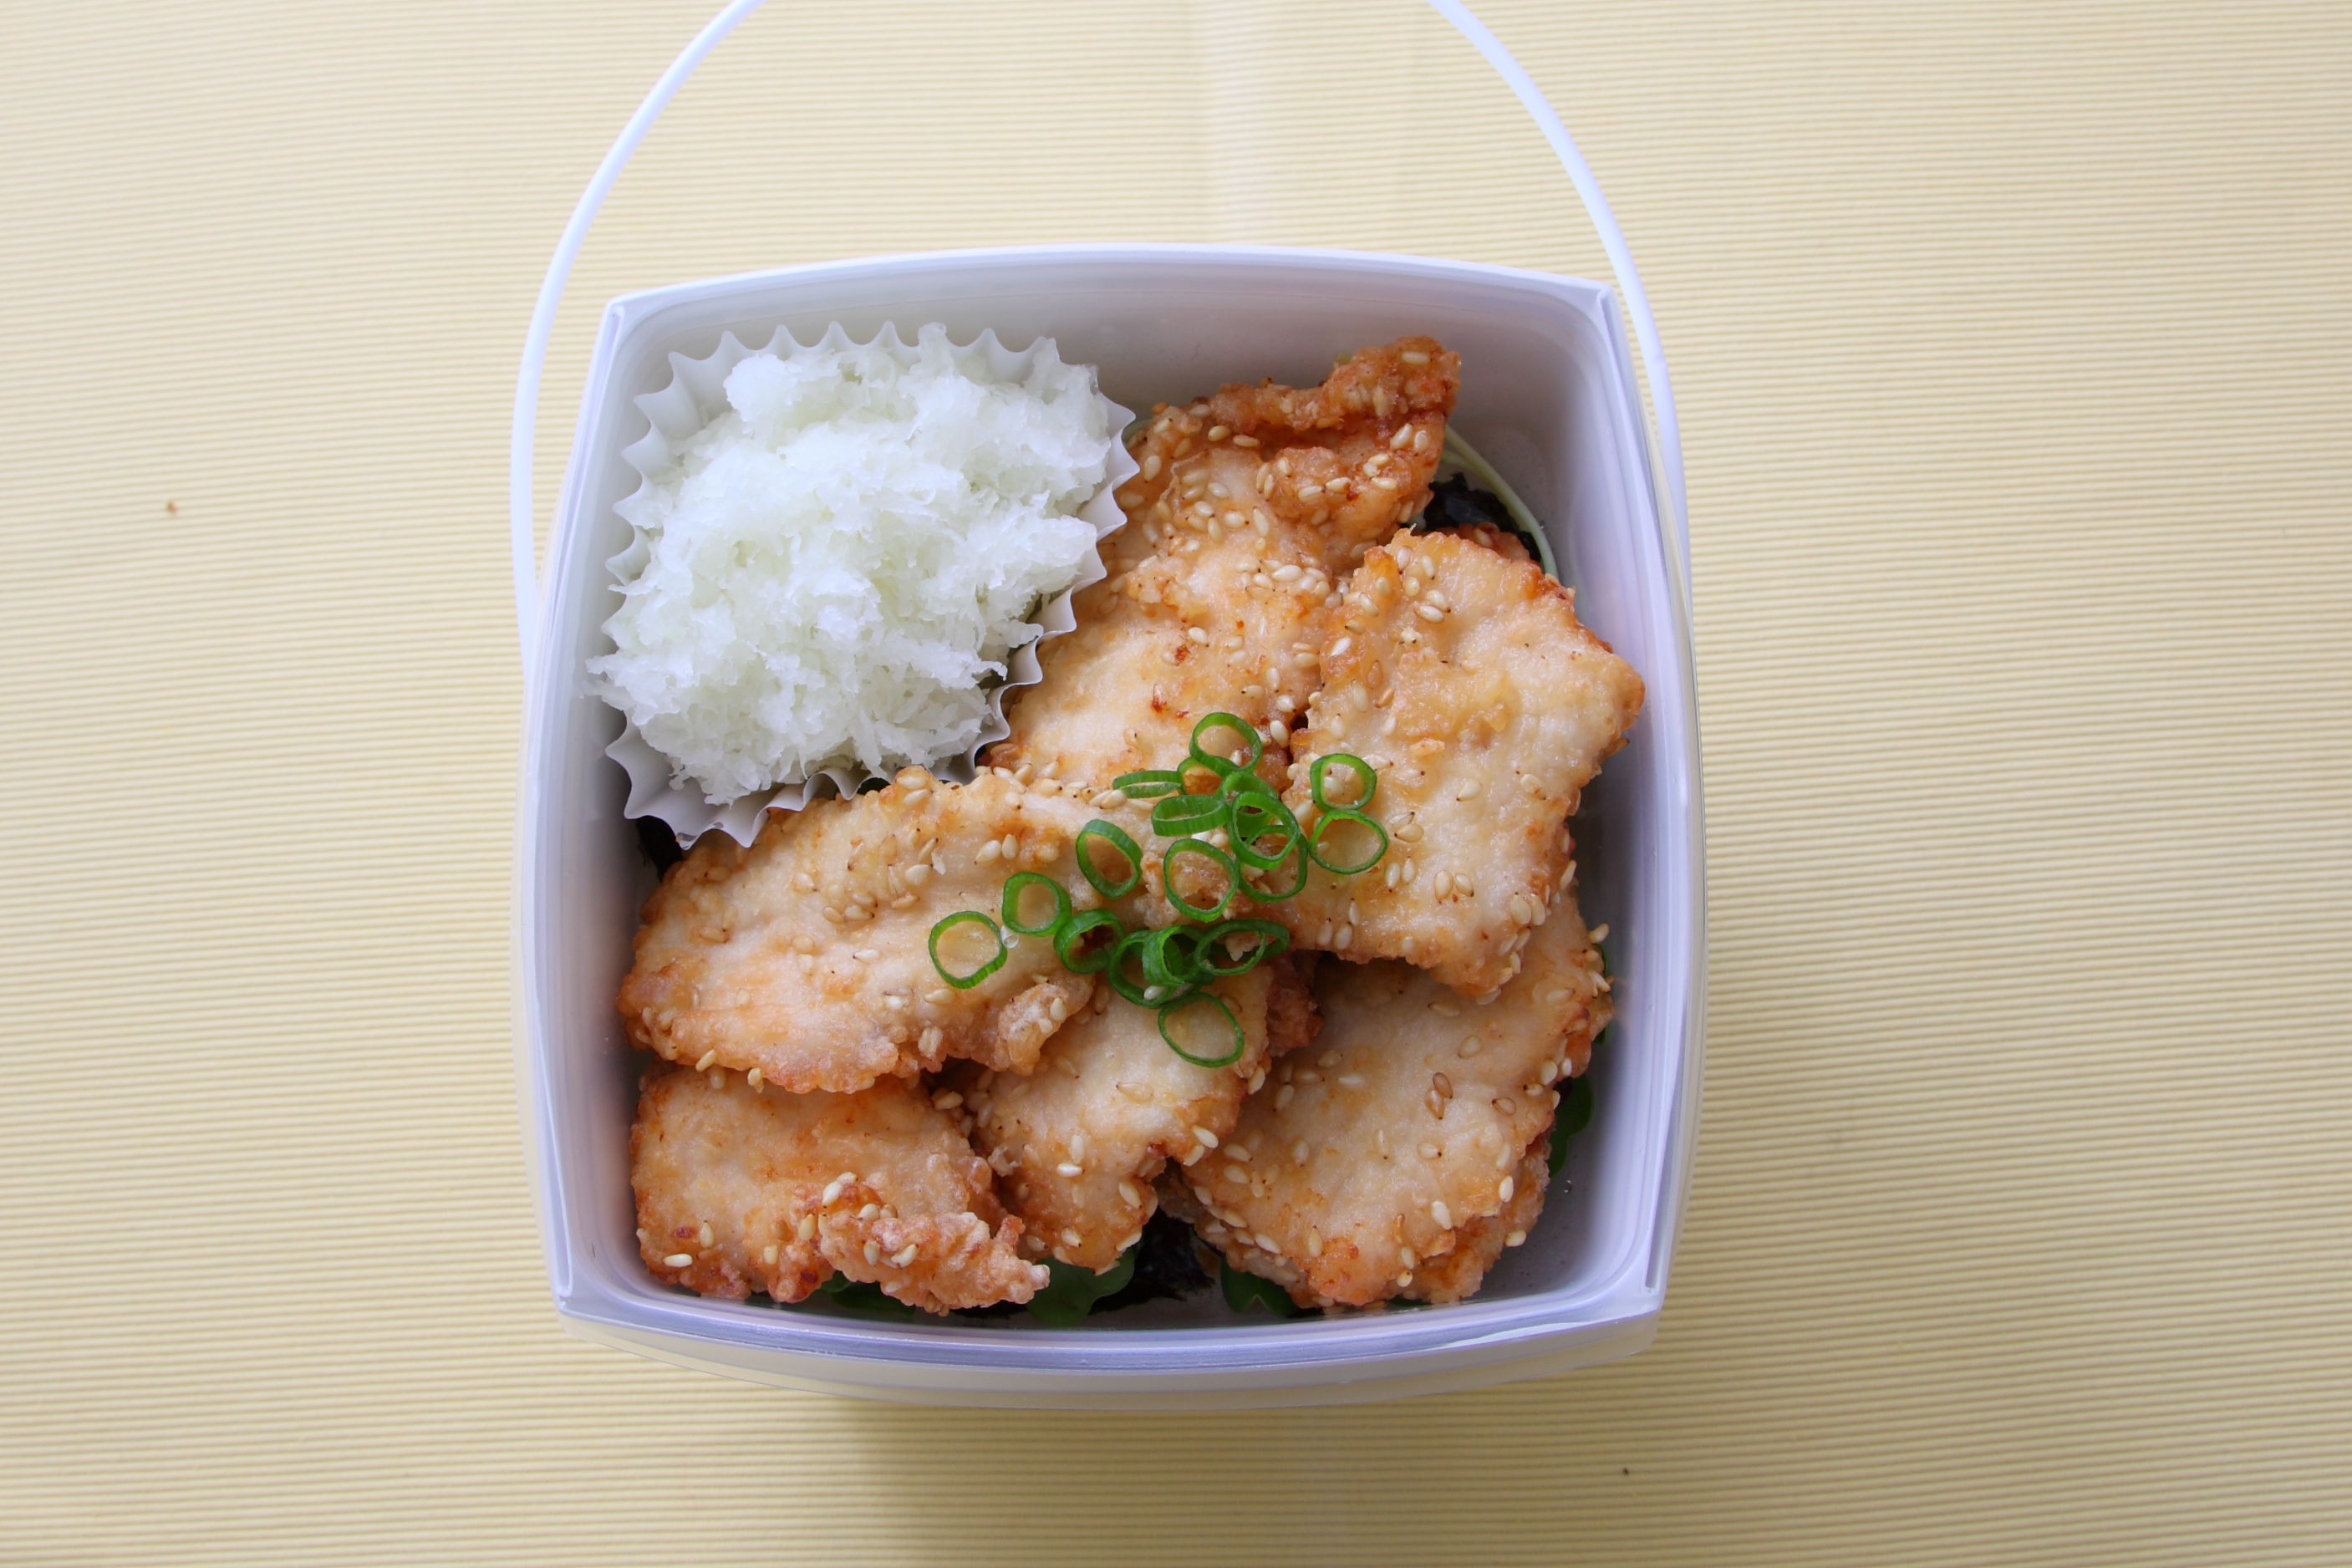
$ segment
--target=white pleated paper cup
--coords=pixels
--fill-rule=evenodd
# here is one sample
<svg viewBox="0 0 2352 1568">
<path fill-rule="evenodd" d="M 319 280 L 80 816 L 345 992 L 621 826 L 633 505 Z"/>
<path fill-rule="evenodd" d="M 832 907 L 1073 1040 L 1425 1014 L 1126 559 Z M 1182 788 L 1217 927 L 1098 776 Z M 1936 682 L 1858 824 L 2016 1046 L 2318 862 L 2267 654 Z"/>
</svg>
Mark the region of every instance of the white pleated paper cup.
<svg viewBox="0 0 2352 1568">
<path fill-rule="evenodd" d="M 978 752 L 1011 732 L 1003 710 L 1006 693 L 1042 679 L 1037 647 L 1075 627 L 1074 595 L 1106 576 L 1099 542 L 1126 521 L 1114 495 L 1139 469 L 1121 437 L 1134 415 L 1097 391 L 1112 437 L 1104 479 L 1076 515 L 1094 527 L 1096 541 L 1068 586 L 1039 605 L 1028 622 L 1039 634 L 1003 655 L 1006 675 L 989 693 L 982 720 L 971 737 L 940 756 L 905 758 L 878 772 L 852 762 L 789 774 L 771 788 L 716 802 L 695 781 L 677 779 L 672 763 L 629 721 L 605 752 L 628 774 L 627 817 L 658 819 L 684 842 L 715 827 L 747 846 L 769 809 L 797 810 L 831 794 L 848 795 L 911 763 L 950 782 L 969 783 L 976 773 Z M 857 343 L 836 323 L 817 342 L 803 344 L 780 325 L 764 345 L 748 346 L 730 331 L 710 353 L 698 358 L 672 353 L 668 384 L 633 399 L 651 427 L 620 453 L 640 482 L 614 509 L 632 526 L 631 542 L 605 563 L 614 584 L 632 581 L 649 557 L 649 531 L 640 522 L 657 480 L 689 441 L 729 408 L 724 384 L 738 364 L 760 353 L 784 358 L 879 347 L 911 366 L 919 349 L 887 322 L 867 343 Z M 951 351 L 982 356 L 992 380 L 1009 384 L 1025 378 L 1040 354 L 1059 356 L 1053 339 L 1040 337 L 1020 350 L 1007 348 L 990 329 Z"/>
</svg>

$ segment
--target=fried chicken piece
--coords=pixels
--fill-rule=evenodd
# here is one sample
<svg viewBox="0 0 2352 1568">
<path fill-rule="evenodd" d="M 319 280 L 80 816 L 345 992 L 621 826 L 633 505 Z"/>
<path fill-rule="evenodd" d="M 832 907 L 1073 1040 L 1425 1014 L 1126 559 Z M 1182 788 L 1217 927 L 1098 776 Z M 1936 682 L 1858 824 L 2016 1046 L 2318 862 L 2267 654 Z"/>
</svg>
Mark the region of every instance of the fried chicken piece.
<svg viewBox="0 0 2352 1568">
<path fill-rule="evenodd" d="M 1264 966 L 1272 972 L 1273 981 L 1267 1002 L 1268 1057 L 1279 1057 L 1313 1043 L 1321 1029 L 1321 1016 L 1314 1000 L 1313 983 L 1318 954 L 1307 952 L 1294 952 L 1279 961 Z"/>
<path fill-rule="evenodd" d="M 1572 869 L 1567 821 L 1603 759 L 1620 746 L 1643 700 L 1642 679 L 1575 617 L 1571 594 L 1525 560 L 1512 561 L 1468 536 L 1402 534 L 1370 552 L 1349 583 L 1340 626 L 1323 654 L 1324 685 L 1296 742 L 1287 803 L 1311 821 L 1309 767 L 1335 751 L 1364 759 L 1380 775 L 1368 814 L 1385 827 L 1391 845 L 1381 865 L 1350 879 L 1315 868 L 1298 897 L 1265 911 L 1286 923 L 1299 945 L 1418 963 L 1465 994 L 1483 994 L 1506 982 Z M 1351 770 L 1337 765 L 1326 775 L 1328 798 L 1344 805 L 1360 784 Z"/>
<path fill-rule="evenodd" d="M 1048 1041 L 1037 1070 L 1025 1078 L 966 1068 L 955 1076 L 971 1115 L 969 1137 L 1003 1179 L 1005 1204 L 1028 1225 L 1024 1247 L 1100 1273 L 1134 1244 L 1156 1204 L 1151 1183 L 1169 1160 L 1196 1160 L 1234 1126 L 1246 1091 L 1263 1079 L 1276 1018 L 1295 1037 L 1312 1017 L 1312 1001 L 1285 959 L 1276 959 L 1248 973 L 1215 983 L 1210 989 L 1232 1008 L 1244 1032 L 1244 1052 L 1230 1067 L 1202 1068 L 1178 1056 L 1161 1037 L 1156 1011 L 1129 1004 L 1104 988 L 1093 1006 L 1076 1016 Z M 1276 993 L 1286 993 L 1278 1014 L 1269 1005 Z"/>
<path fill-rule="evenodd" d="M 1324 1024 L 1316 1049 L 1276 1062 L 1215 1152 L 1161 1182 L 1183 1187 L 1201 1235 L 1237 1267 L 1278 1281 L 1303 1304 L 1363 1306 L 1401 1294 L 1454 1300 L 1474 1293 L 1494 1258 L 1534 1221 L 1544 1179 L 1543 1145 L 1559 1097 L 1552 1084 L 1584 1069 L 1592 1039 L 1612 1016 L 1605 977 L 1571 897 L 1563 895 L 1557 913 L 1527 947 L 1525 967 L 1489 1004 L 1470 1003 L 1425 972 L 1400 963 L 1323 963 L 1315 988 Z"/>
<path fill-rule="evenodd" d="M 1475 1219 L 1456 1227 L 1454 1249 L 1415 1268 L 1412 1285 L 1396 1292 L 1397 1298 L 1443 1304 L 1462 1300 L 1475 1293 L 1502 1252 L 1523 1242 L 1541 1212 L 1549 1173 L 1546 1139 L 1539 1139 L 1522 1156 L 1516 1172 L 1513 1195 L 1496 1215 Z M 1240 1232 L 1229 1229 L 1181 1182 L 1171 1179 L 1160 1184 L 1162 1208 L 1192 1226 L 1237 1268 L 1279 1284 L 1301 1305 L 1337 1305 L 1316 1297 L 1303 1272 L 1280 1255 L 1264 1250 Z"/>
<path fill-rule="evenodd" d="M 948 1118 L 905 1081 L 888 1080 L 851 1095 L 753 1089 L 740 1075 L 666 1070 L 646 1083 L 630 1143 L 641 1255 L 656 1277 L 709 1296 L 742 1299 L 757 1289 L 785 1303 L 801 1300 L 836 1271 L 931 1313 L 1028 1299 L 1047 1281 L 1046 1270 L 1019 1258 L 1022 1221 L 1002 1215 L 987 1170 Z"/>
<path fill-rule="evenodd" d="M 1028 1071 L 1047 1037 L 1090 998 L 1093 979 L 1066 971 L 1043 939 L 1010 943 L 1001 970 L 968 990 L 950 988 L 934 966 L 929 946 L 933 924 L 958 910 L 997 914 L 1003 883 L 1016 868 L 1041 872 L 1066 886 L 1076 909 L 1103 902 L 1078 873 L 1072 841 L 1088 820 L 1109 814 L 1141 841 L 1149 830 L 1139 807 L 1100 809 L 1049 783 L 1027 787 L 995 773 L 958 786 L 910 767 L 883 790 L 769 815 L 748 850 L 720 833 L 706 834 L 647 902 L 619 1003 L 632 1040 L 677 1063 L 759 1070 L 768 1085 L 797 1092 L 856 1090 L 882 1077 L 937 1069 L 948 1058 L 968 1058 L 1002 1069 Z M 1141 895 L 1142 918 L 1155 924 L 1171 917 L 1164 904 Z M 952 939 L 942 953 L 959 960 Z"/>
<path fill-rule="evenodd" d="M 1010 736 L 989 752 L 990 762 L 1102 786 L 1129 770 L 1175 767 L 1185 755 L 1196 723 L 1212 711 L 1232 712 L 1270 738 L 1266 778 L 1279 782 L 1283 739 L 1314 688 L 1336 585 L 1368 547 L 1425 505 L 1458 381 L 1458 358 L 1424 337 L 1357 353 L 1318 388 L 1232 385 L 1189 407 L 1158 409 L 1135 449 L 1142 472 L 1118 493 L 1130 522 L 1105 542 L 1108 577 L 1076 598 L 1076 629 L 1039 647 L 1044 680 L 1008 696 Z"/>
<path fill-rule="evenodd" d="M 1399 1292 L 1401 1297 L 1440 1304 L 1462 1300 L 1475 1293 L 1504 1251 L 1524 1242 L 1541 1213 L 1550 1175 L 1548 1136 L 1538 1136 L 1522 1154 L 1515 1176 L 1514 1193 L 1497 1214 L 1474 1219 L 1456 1227 L 1454 1249 L 1416 1268 L 1412 1284 Z"/>
</svg>

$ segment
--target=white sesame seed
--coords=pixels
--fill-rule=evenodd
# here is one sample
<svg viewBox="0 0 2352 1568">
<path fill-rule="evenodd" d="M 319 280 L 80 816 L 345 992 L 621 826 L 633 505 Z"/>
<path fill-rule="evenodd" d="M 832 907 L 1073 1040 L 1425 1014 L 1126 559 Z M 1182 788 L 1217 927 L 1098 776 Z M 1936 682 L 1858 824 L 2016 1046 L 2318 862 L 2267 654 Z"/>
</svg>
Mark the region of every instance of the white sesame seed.
<svg viewBox="0 0 2352 1568">
<path fill-rule="evenodd" d="M 1195 1125 L 1190 1129 L 1196 1142 L 1204 1148 L 1213 1149 L 1217 1148 L 1219 1142 L 1218 1136 L 1207 1128 Z"/>
<path fill-rule="evenodd" d="M 1083 1167 L 1072 1162 L 1063 1162 L 1055 1166 L 1056 1173 L 1066 1178 L 1076 1178 L 1083 1173 Z"/>
<path fill-rule="evenodd" d="M 1442 1200 L 1432 1202 L 1429 1207 L 1430 1215 L 1434 1222 L 1442 1227 L 1451 1229 L 1453 1223 L 1448 1206 Z"/>
<path fill-rule="evenodd" d="M 1356 1073 L 1350 1072 L 1339 1075 L 1335 1080 L 1341 1088 L 1359 1089 L 1363 1087 L 1366 1081 L 1362 1076 Z"/>
<path fill-rule="evenodd" d="M 715 1061 L 717 1054 L 715 1048 L 705 1053 L 697 1062 L 693 1070 L 697 1072 L 707 1071 Z"/>
<path fill-rule="evenodd" d="M 694 1262 L 693 1255 L 686 1253 L 678 1253 L 667 1256 L 663 1261 L 665 1267 L 676 1269 L 689 1268 Z"/>
<path fill-rule="evenodd" d="M 1498 1185 L 1497 1194 L 1500 1200 L 1507 1202 L 1514 1196 L 1516 1189 L 1515 1178 L 1505 1176 Z"/>
</svg>

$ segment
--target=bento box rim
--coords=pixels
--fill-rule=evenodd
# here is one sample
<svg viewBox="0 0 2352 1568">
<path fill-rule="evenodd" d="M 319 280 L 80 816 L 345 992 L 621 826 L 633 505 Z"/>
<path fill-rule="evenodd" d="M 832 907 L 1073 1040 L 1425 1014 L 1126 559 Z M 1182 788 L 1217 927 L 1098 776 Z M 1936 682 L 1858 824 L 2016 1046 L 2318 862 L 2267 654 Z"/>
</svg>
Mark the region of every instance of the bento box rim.
<svg viewBox="0 0 2352 1568">
<path fill-rule="evenodd" d="M 620 339 L 662 310 L 779 283 L 881 278 L 961 267 L 982 272 L 1074 264 L 1189 263 L 1508 283 L 1577 307 L 1604 332 L 1627 405 L 1622 411 L 1639 455 L 1635 476 L 1651 533 L 1675 585 L 1685 568 L 1661 507 L 1652 443 L 1615 290 L 1600 282 L 1518 268 L 1383 252 L 1246 245 L 1126 242 L 1061 244 L 899 253 L 764 268 L 629 291 L 606 302 L 583 390 L 537 617 L 518 812 L 518 875 L 514 892 L 518 1076 L 536 1205 L 557 1310 L 575 1333 L 648 1355 L 761 1381 L 880 1397 L 1020 1404 L 1024 1393 L 1069 1397 L 1240 1389 L 1274 1373 L 1266 1353 L 1277 1356 L 1291 1404 L 1318 1397 L 1311 1385 L 1371 1379 L 1415 1384 L 1433 1374 L 1465 1385 L 1517 1375 L 1511 1364 L 1551 1352 L 1597 1340 L 1591 1360 L 1611 1359 L 1645 1344 L 1663 1299 L 1685 1203 L 1703 1073 L 1706 981 L 1705 846 L 1692 629 L 1683 593 L 1659 600 L 1680 655 L 1684 708 L 1677 744 L 1690 788 L 1677 807 L 1688 847 L 1688 984 L 1680 998 L 1680 1044 L 1650 1242 L 1580 1295 L 1472 1300 L 1434 1312 L 1260 1326 L 1029 1330 L 1014 1334 L 948 1323 L 895 1334 L 833 1317 L 797 1321 L 758 1308 L 759 1321 L 737 1322 L 699 1301 L 617 1298 L 589 1280 L 574 1280 L 564 1200 L 551 1170 L 554 1135 L 550 1051 L 538 1036 L 533 1003 L 538 784 L 545 770 L 551 696 L 541 675 L 560 655 L 569 631 L 551 614 L 572 538 L 603 372 Z M 740 1351 L 761 1365 L 696 1355 L 696 1345 Z M 893 1368 L 917 1374 L 915 1385 L 879 1375 Z"/>
</svg>

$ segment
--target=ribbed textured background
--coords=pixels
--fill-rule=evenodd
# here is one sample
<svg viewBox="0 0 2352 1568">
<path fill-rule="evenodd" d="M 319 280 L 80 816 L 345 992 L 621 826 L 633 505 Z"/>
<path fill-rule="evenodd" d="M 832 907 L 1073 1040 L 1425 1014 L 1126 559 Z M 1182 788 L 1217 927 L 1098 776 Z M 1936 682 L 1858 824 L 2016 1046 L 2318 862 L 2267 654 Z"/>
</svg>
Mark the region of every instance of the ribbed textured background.
<svg viewBox="0 0 2352 1568">
<path fill-rule="evenodd" d="M 1662 1335 L 1642 1358 L 1566 1378 L 1388 1406 L 1223 1416 L 1030 1415 L 872 1407 L 720 1383 L 570 1341 L 549 1310 L 515 1125 L 508 1028 L 508 847 L 519 695 L 502 518 L 506 404 L 533 287 L 570 204 L 613 132 L 710 0 L 8 5 L 0 25 L 0 521 L 11 588 L 0 621 L 0 940 L 9 1087 L 0 1106 L 0 1560 L 48 1563 L 2340 1563 L 2352 1525 L 2352 10 L 2337 4 L 1484 4 L 1579 132 L 1646 267 L 1684 399 L 1694 510 L 1714 910 L 1711 1067 L 1695 1199 Z M 1602 275 L 1563 178 L 1468 49 L 1406 1 L 776 5 L 718 56 L 643 152 L 585 256 L 558 335 L 542 464 L 551 498 L 598 302 L 624 288 L 795 260 L 940 246 L 1094 237 L 1268 240 L 1431 252 Z"/>
</svg>

